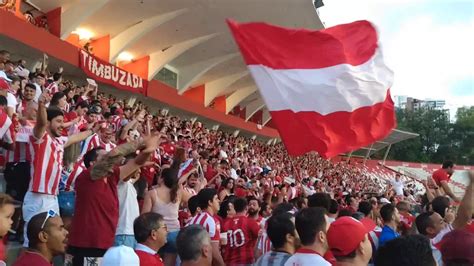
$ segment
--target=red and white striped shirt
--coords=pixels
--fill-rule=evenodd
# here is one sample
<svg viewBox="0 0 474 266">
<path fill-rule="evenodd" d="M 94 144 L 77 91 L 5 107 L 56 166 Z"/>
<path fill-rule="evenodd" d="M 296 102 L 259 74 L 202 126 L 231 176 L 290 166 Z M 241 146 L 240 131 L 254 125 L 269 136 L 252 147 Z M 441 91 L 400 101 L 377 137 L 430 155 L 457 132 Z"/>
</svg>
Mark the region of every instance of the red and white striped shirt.
<svg viewBox="0 0 474 266">
<path fill-rule="evenodd" d="M 262 253 L 262 255 L 270 251 L 271 251 L 271 242 L 266 232 L 267 226 L 267 222 L 268 218 L 264 218 L 260 223 L 261 231 L 257 244 L 257 249 L 261 251 Z"/>
<path fill-rule="evenodd" d="M 188 225 L 197 224 L 203 226 L 209 234 L 210 237 L 212 242 L 219 242 L 220 240 L 220 234 L 221 226 L 219 220 L 213 217 L 212 215 L 205 211 L 203 211 L 192 218 Z"/>
<path fill-rule="evenodd" d="M 53 82 L 47 86 L 46 89 L 47 92 L 52 95 L 58 92 L 59 92 L 59 87 L 57 83 L 55 82 Z"/>
<path fill-rule="evenodd" d="M 3 138 L 3 137 L 8 130 L 10 129 L 10 125 L 12 124 L 12 120 L 8 117 L 7 113 L 2 110 L 0 112 L 0 139 Z"/>
<path fill-rule="evenodd" d="M 84 164 L 83 160 L 79 160 L 81 161 L 76 162 L 73 167 L 71 171 L 63 171 L 63 176 L 61 180 L 60 190 L 67 191 L 75 191 L 75 182 L 77 178 L 83 171 L 87 169 Z"/>
<path fill-rule="evenodd" d="M 186 186 L 184 188 L 185 191 L 189 193 L 189 194 L 193 196 L 197 195 L 197 193 L 194 188 L 193 188 Z"/>
<path fill-rule="evenodd" d="M 29 191 L 53 195 L 57 195 L 58 193 L 59 182 L 63 166 L 62 165 L 64 150 L 64 146 L 67 142 L 68 138 L 63 136 L 55 138 L 51 137 L 46 131 L 41 139 L 36 139 L 34 135 L 30 136 L 29 149 L 34 163 L 31 164 L 31 178 L 29 186 Z"/>
<path fill-rule="evenodd" d="M 30 121 L 29 120 L 29 124 L 21 127 L 19 131 L 16 134 L 15 138 L 16 138 L 15 144 L 13 150 L 6 150 L 5 156 L 7 163 L 30 162 L 32 161 L 31 153 L 29 147 L 29 140 L 32 133 L 33 127 L 34 122 Z"/>
<path fill-rule="evenodd" d="M 117 144 L 111 143 L 113 142 L 105 143 L 100 140 L 99 134 L 95 133 L 84 140 L 81 144 L 81 152 L 79 158 L 81 158 L 89 151 L 95 148 L 100 147 L 104 148 L 104 150 L 108 152 L 115 148 Z"/>
</svg>

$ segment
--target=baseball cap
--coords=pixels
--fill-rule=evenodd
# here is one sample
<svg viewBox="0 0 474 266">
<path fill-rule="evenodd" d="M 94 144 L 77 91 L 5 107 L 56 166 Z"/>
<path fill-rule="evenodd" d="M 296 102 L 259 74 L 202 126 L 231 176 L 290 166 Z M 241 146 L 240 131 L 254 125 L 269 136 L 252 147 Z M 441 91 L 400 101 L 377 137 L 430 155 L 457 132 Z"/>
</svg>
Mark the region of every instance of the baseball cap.
<svg viewBox="0 0 474 266">
<path fill-rule="evenodd" d="M 8 83 L 5 79 L 0 78 L 0 89 L 3 90 L 9 90 L 10 88 L 9 84 Z"/>
<path fill-rule="evenodd" d="M 441 242 L 441 246 L 440 250 L 442 254 L 443 261 L 446 262 L 456 260 L 466 260 L 467 263 L 474 265 L 474 248 L 474 233 L 466 230 L 453 230 L 444 236 L 443 240 Z"/>
<path fill-rule="evenodd" d="M 103 257 L 102 261 L 101 266 L 139 266 L 140 262 L 138 257 L 133 249 L 126 246 L 123 245 L 115 247 L 109 248 Z"/>
<path fill-rule="evenodd" d="M 0 71 L 0 78 L 5 80 L 9 82 L 13 81 L 12 80 L 8 78 L 5 72 L 4 71 Z"/>
<path fill-rule="evenodd" d="M 328 244 L 333 255 L 338 256 L 345 256 L 349 254 L 355 250 L 364 239 L 365 235 L 372 231 L 362 223 L 352 217 L 346 216 L 339 218 L 331 224 L 328 230 L 327 234 Z"/>
</svg>

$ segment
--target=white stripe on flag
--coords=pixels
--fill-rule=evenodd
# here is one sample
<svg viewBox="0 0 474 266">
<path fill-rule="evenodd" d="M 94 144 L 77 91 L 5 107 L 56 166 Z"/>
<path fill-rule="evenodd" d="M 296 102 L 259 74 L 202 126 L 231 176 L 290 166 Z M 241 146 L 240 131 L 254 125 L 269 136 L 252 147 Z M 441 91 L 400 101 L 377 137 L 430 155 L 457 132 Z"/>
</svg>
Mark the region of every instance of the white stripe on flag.
<svg viewBox="0 0 474 266">
<path fill-rule="evenodd" d="M 270 111 L 291 110 L 295 112 L 308 111 L 313 111 L 324 115 L 339 111 L 351 112 L 359 108 L 383 102 L 386 98 L 388 89 L 393 85 L 393 72 L 384 64 L 382 52 L 378 49 L 372 58 L 360 65 L 354 66 L 347 64 L 342 64 L 320 69 L 280 69 L 276 70 L 262 65 L 249 65 L 250 72 L 259 88 L 267 107 Z"/>
</svg>

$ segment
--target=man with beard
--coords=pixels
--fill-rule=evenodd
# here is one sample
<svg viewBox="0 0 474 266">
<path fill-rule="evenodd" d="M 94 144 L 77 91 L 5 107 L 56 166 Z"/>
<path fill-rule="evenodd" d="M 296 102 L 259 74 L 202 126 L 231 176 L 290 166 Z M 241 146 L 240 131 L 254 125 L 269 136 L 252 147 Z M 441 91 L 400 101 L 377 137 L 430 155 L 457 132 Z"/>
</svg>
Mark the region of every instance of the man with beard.
<svg viewBox="0 0 474 266">
<path fill-rule="evenodd" d="M 261 205 L 260 201 L 257 198 L 253 197 L 247 197 L 248 205 L 248 217 L 255 220 L 258 223 L 260 223 L 262 219 L 262 218 L 259 213 L 260 213 Z"/>
<path fill-rule="evenodd" d="M 257 239 L 260 231 L 260 227 L 254 219 L 246 216 L 248 209 L 248 204 L 246 198 L 237 198 L 234 202 L 234 208 L 236 212 L 236 215 L 226 221 L 223 227 L 227 234 L 227 246 L 225 254 L 225 259 L 226 265 L 249 265 L 253 264 L 255 260 L 254 253 Z"/>
<path fill-rule="evenodd" d="M 28 266 L 32 265 L 39 266 L 48 266 L 52 265 L 53 257 L 64 254 L 66 249 L 68 232 L 64 227 L 61 217 L 54 211 L 50 209 L 50 211 L 37 214 L 38 215 L 33 216 L 28 224 L 27 231 L 28 237 L 30 240 L 29 247 L 18 259 L 13 265 L 16 266 Z"/>
<path fill-rule="evenodd" d="M 51 99 L 50 94 L 42 94 L 38 102 L 38 109 L 37 120 L 33 130 L 32 134 L 29 138 L 29 149 L 31 153 L 32 162 L 43 162 L 41 163 L 33 163 L 30 174 L 31 177 L 28 191 L 25 196 L 23 203 L 23 216 L 25 223 L 25 227 L 33 216 L 37 214 L 50 210 L 59 213 L 59 208 L 57 196 L 59 191 L 59 181 L 62 171 L 64 148 L 81 141 L 94 134 L 94 130 L 89 130 L 67 137 L 62 136 L 64 120 L 63 112 L 56 108 L 52 108 L 46 109 L 46 105 Z M 28 247 L 28 241 L 25 228 L 25 239 L 24 246 Z"/>
<path fill-rule="evenodd" d="M 80 157 L 82 158 L 85 154 L 86 152 L 98 147 L 100 147 L 104 149 L 104 150 L 108 152 L 112 150 L 117 146 L 112 141 L 112 140 L 114 136 L 114 131 L 110 124 L 106 123 L 102 123 L 101 130 L 100 128 L 99 132 L 94 134 L 90 136 L 82 143 Z"/>
<path fill-rule="evenodd" d="M 267 227 L 266 231 L 272 245 L 272 250 L 266 253 L 261 257 L 258 260 L 255 264 L 257 266 L 272 266 L 283 265 L 300 246 L 300 240 L 294 224 L 294 217 L 289 213 L 281 213 L 270 217 L 267 222 Z"/>
</svg>

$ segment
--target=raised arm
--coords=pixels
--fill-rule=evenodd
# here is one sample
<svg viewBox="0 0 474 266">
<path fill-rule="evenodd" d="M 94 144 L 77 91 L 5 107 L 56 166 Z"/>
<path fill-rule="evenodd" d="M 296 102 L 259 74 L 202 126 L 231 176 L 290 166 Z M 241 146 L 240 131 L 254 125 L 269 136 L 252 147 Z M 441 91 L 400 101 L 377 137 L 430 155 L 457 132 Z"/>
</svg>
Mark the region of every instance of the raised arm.
<svg viewBox="0 0 474 266">
<path fill-rule="evenodd" d="M 33 130 L 33 136 L 37 139 L 39 139 L 43 137 L 46 131 L 47 123 L 48 123 L 47 118 L 47 111 L 46 104 L 50 102 L 52 96 L 47 93 L 44 93 L 39 97 L 38 102 L 37 120 Z"/>
<path fill-rule="evenodd" d="M 461 202 L 458 210 L 457 215 L 452 225 L 456 229 L 461 229 L 465 227 L 472 218 L 472 216 L 474 209 L 473 207 L 474 203 L 473 187 L 474 185 L 474 171 L 469 171 L 469 184 L 467 185 L 465 194 Z"/>
<path fill-rule="evenodd" d="M 441 181 L 441 186 L 446 194 L 455 201 L 458 202 L 460 202 L 460 199 L 454 195 L 454 194 L 449 186 L 447 181 Z"/>
<path fill-rule="evenodd" d="M 161 134 L 154 134 L 143 139 L 142 147 L 141 145 L 140 149 L 135 150 L 141 150 L 140 152 L 134 160 L 130 160 L 124 165 L 120 167 L 120 179 L 122 180 L 126 178 L 145 164 L 149 160 L 150 156 L 158 147 L 161 141 Z"/>
<path fill-rule="evenodd" d="M 114 166 L 118 164 L 122 160 L 124 156 L 141 149 L 144 145 L 144 140 L 140 138 L 140 140 L 129 142 L 118 146 L 108 153 L 100 160 L 93 165 L 91 169 L 91 179 L 95 180 L 106 177 L 112 170 Z"/>
</svg>

